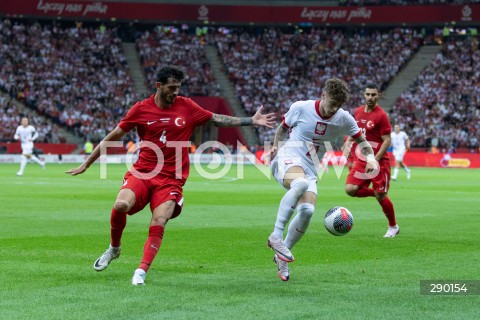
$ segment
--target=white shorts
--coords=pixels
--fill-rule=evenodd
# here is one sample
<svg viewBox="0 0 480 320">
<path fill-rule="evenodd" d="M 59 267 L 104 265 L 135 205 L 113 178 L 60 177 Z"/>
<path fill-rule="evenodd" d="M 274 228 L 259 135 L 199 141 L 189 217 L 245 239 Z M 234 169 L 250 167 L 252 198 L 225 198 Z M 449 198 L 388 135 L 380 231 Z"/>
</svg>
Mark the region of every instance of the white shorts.
<svg viewBox="0 0 480 320">
<path fill-rule="evenodd" d="M 306 178 L 308 182 L 308 187 L 306 191 L 312 192 L 316 195 L 318 194 L 317 189 L 317 173 L 313 169 L 308 166 L 304 164 L 298 159 L 283 156 L 277 156 L 271 163 L 271 168 L 273 177 L 284 187 L 284 182 L 285 174 L 291 167 L 298 166 L 302 167 L 305 173 Z"/>
<path fill-rule="evenodd" d="M 393 154 L 396 161 L 400 162 L 403 161 L 404 156 L 406 152 L 406 150 L 404 149 L 402 150 L 393 150 Z"/>
<path fill-rule="evenodd" d="M 22 152 L 23 155 L 31 155 L 33 152 L 33 143 L 23 143 L 25 144 L 21 144 Z"/>
</svg>

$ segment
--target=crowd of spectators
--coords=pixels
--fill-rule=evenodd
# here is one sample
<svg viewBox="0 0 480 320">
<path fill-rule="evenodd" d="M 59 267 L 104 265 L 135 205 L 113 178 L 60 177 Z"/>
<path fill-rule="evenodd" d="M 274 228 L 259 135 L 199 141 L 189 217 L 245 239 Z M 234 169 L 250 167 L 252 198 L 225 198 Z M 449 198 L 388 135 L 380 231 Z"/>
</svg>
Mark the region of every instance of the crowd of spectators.
<svg viewBox="0 0 480 320">
<path fill-rule="evenodd" d="M 155 88 L 156 74 L 159 67 L 164 64 L 179 65 L 185 66 L 187 77 L 182 84 L 181 94 L 187 96 L 220 96 L 220 90 L 214 79 L 210 66 L 206 57 L 204 48 L 205 42 L 204 35 L 200 35 L 189 33 L 189 28 L 182 28 L 163 26 L 158 26 L 153 29 L 139 34 L 136 41 L 137 48 L 145 73 L 147 80 L 147 87 L 151 88 L 153 93 Z"/>
<path fill-rule="evenodd" d="M 229 34 L 218 32 L 209 39 L 217 45 L 227 69 L 230 79 L 235 85 L 238 96 L 248 113 L 253 114 L 256 107 L 262 104 L 271 112 L 276 112 L 279 120 L 294 101 L 320 98 L 322 86 L 328 78 L 335 77 L 343 79 L 349 84 L 352 94 L 351 98 L 344 109 L 350 111 L 363 103 L 362 95 L 365 84 L 372 82 L 383 88 L 399 71 L 423 42 L 423 34 L 404 27 L 386 31 L 375 31 L 368 33 L 361 30 L 350 33 L 337 29 L 313 28 L 307 32 L 283 32 L 278 28 L 270 28 L 256 34 L 233 29 Z M 265 130 L 259 129 L 260 142 L 272 140 L 275 130 Z"/>
<path fill-rule="evenodd" d="M 35 127 L 39 135 L 35 142 L 64 143 L 65 139 L 61 133 L 60 127 L 52 122 L 51 120 L 45 120 L 43 121 L 38 117 L 27 114 L 19 110 L 17 106 L 13 102 L 11 97 L 0 95 L 0 142 L 7 142 L 12 141 L 16 129 L 20 124 L 21 118 L 25 116 L 29 118 L 29 124 Z"/>
<path fill-rule="evenodd" d="M 478 138 L 480 134 L 480 58 L 479 37 L 464 38 L 451 38 L 444 43 L 442 50 L 431 64 L 426 68 L 409 88 L 397 101 L 390 117 L 392 122 L 399 123 L 410 136 L 412 140 L 412 146 L 423 147 L 430 147 L 448 152 L 454 152 L 459 148 L 468 148 L 473 151 L 478 151 Z"/>
<path fill-rule="evenodd" d="M 363 103 L 362 92 L 366 83 L 374 82 L 383 90 L 425 40 L 422 33 L 410 28 L 350 31 L 332 28 L 286 29 L 276 28 L 256 29 L 232 28 L 209 28 L 208 33 L 190 34 L 188 28 L 157 27 L 136 34 L 136 45 L 150 86 L 154 83 L 156 70 L 160 64 L 176 64 L 185 66 L 188 77 L 182 88 L 182 95 L 189 96 L 196 95 L 219 96 L 220 92 L 205 55 L 204 44 L 216 45 L 240 100 L 247 113 L 253 115 L 257 106 L 264 104 L 268 111 L 277 113 L 279 122 L 293 101 L 319 98 L 322 85 L 331 77 L 343 78 L 350 86 L 352 95 L 344 109 L 351 111 Z M 71 27 L 58 26 L 55 22 L 47 24 L 32 24 L 0 19 L 0 89 L 52 120 L 41 124 L 37 118 L 31 119 L 41 135 L 38 141 L 61 142 L 65 139 L 59 135 L 58 124 L 81 136 L 96 142 L 112 130 L 137 98 L 116 28 L 96 27 L 83 27 L 80 22 Z M 400 124 L 411 135 L 413 147 L 437 144 L 440 148 L 458 148 L 478 145 L 480 106 L 480 59 L 478 38 L 463 39 L 454 38 L 445 44 L 442 51 L 435 60 L 400 98 L 391 114 L 391 121 Z M 20 120 L 21 115 L 9 99 L 1 98 L 1 138 L 9 140 Z M 272 141 L 275 130 L 259 129 L 260 142 Z M 134 133 L 126 140 L 136 140 Z"/>
<path fill-rule="evenodd" d="M 125 58 L 121 50 L 121 40 L 117 37 L 115 28 L 108 29 L 104 26 L 96 27 L 83 27 L 80 22 L 71 27 L 63 27 L 54 22 L 42 25 L 38 23 L 29 24 L 6 19 L 0 22 L 0 89 L 33 108 L 39 113 L 51 118 L 54 122 L 66 127 L 81 136 L 89 136 L 93 140 L 98 140 L 115 127 L 119 119 L 136 100 L 136 96 Z"/>
</svg>

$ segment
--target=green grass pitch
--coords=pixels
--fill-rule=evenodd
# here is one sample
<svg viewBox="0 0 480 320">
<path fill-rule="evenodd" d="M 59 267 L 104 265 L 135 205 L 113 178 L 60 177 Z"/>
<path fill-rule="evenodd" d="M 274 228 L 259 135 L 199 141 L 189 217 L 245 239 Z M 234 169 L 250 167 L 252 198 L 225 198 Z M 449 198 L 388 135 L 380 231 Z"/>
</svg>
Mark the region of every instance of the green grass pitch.
<svg viewBox="0 0 480 320">
<path fill-rule="evenodd" d="M 346 172 L 338 179 L 332 169 L 318 182 L 319 198 L 309 231 L 293 250 L 296 260 L 291 265 L 291 280 L 284 283 L 277 278 L 272 251 L 265 246 L 275 220 L 278 203 L 284 192 L 276 182 L 266 177 L 254 166 L 245 166 L 244 179 L 235 179 L 238 167 L 233 167 L 226 177 L 216 180 L 203 179 L 194 168 L 184 190 L 185 203 L 182 215 L 168 223 L 162 246 L 146 278 L 146 287 L 133 287 L 129 281 L 140 261 L 150 218 L 148 209 L 129 218 L 122 242 L 122 256 L 101 273 L 92 269 L 93 261 L 108 247 L 110 211 L 126 168 L 122 165 L 108 165 L 108 180 L 99 180 L 99 166 L 93 166 L 83 175 L 71 177 L 63 173 L 70 165 L 49 164 L 44 172 L 37 165 L 29 164 L 23 177 L 15 177 L 18 165 L 1 164 L 0 169 L 0 319 L 479 319 L 480 295 L 446 296 L 420 296 L 419 280 L 480 280 L 480 171 L 472 169 L 437 169 L 413 168 L 411 181 L 406 179 L 403 171 L 388 193 L 394 204 L 401 233 L 394 239 L 383 239 L 388 223 L 374 198 L 358 199 L 347 197 L 343 190 Z M 346 206 L 353 213 L 355 221 L 352 231 L 345 237 L 330 236 L 323 226 L 324 212 L 336 205 Z"/>
</svg>

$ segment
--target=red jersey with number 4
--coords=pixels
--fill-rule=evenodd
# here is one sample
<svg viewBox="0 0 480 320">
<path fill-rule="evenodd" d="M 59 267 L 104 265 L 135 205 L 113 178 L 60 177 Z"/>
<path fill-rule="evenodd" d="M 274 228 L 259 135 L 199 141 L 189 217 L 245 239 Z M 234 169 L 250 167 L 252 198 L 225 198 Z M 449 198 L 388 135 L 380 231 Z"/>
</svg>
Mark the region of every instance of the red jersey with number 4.
<svg viewBox="0 0 480 320">
<path fill-rule="evenodd" d="M 371 145 L 373 149 L 375 154 L 377 154 L 383 142 L 382 135 L 390 135 L 392 129 L 389 120 L 388 116 L 382 108 L 378 105 L 370 112 L 365 112 L 365 105 L 363 105 L 354 110 L 354 117 L 357 122 L 357 124 L 366 137 L 366 139 Z M 381 160 L 390 160 L 387 152 L 386 151 Z M 355 150 L 356 144 L 352 147 L 352 151 Z"/>
<path fill-rule="evenodd" d="M 127 132 L 136 127 L 139 136 L 141 140 L 139 158 L 133 167 L 139 172 L 146 173 L 150 173 L 156 168 L 159 163 L 163 164 L 159 175 L 175 178 L 179 178 L 184 183 L 189 174 L 189 167 L 188 144 L 195 127 L 202 125 L 209 121 L 212 117 L 213 113 L 202 108 L 192 100 L 188 98 L 177 96 L 174 102 L 169 108 L 163 109 L 157 106 L 152 95 L 151 97 L 136 103 L 128 112 L 118 125 L 122 130 Z M 157 156 L 157 154 L 162 154 L 163 156 Z"/>
</svg>

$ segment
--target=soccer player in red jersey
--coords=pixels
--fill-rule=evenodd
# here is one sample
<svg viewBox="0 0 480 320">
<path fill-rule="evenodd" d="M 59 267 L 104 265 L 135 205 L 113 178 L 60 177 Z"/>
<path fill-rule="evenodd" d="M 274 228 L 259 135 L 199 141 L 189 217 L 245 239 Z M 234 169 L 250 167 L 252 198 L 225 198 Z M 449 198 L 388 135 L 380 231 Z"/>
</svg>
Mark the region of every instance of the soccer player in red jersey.
<svg viewBox="0 0 480 320">
<path fill-rule="evenodd" d="M 350 147 L 354 162 L 353 167 L 350 171 L 346 181 L 345 190 L 347 194 L 353 197 L 371 197 L 375 196 L 388 220 L 389 227 L 384 237 L 394 237 L 399 233 L 400 229 L 396 222 L 394 208 L 393 204 L 387 194 L 390 182 L 390 163 L 387 151 L 390 145 L 391 139 L 390 135 L 392 130 L 387 114 L 384 111 L 377 103 L 379 96 L 379 92 L 376 84 L 368 84 L 365 89 L 364 96 L 366 104 L 359 107 L 355 110 L 354 115 L 358 125 L 365 135 L 367 140 L 371 145 L 374 150 L 376 160 L 379 162 L 379 173 L 373 176 L 364 175 L 365 171 L 366 162 L 358 157 L 355 151 L 357 145 L 349 146 L 345 146 L 346 150 Z M 346 144 L 351 144 L 352 140 L 348 139 Z"/>
<path fill-rule="evenodd" d="M 166 223 L 180 214 L 183 203 L 182 188 L 189 174 L 189 140 L 195 128 L 210 122 L 217 127 L 229 127 L 259 125 L 272 128 L 275 123 L 275 117 L 273 113 L 261 115 L 262 106 L 253 117 L 241 118 L 215 114 L 202 108 L 190 99 L 178 95 L 185 73 L 181 68 L 173 66 L 164 66 L 158 72 L 156 80 L 156 93 L 143 101 L 137 102 L 128 112 L 115 129 L 111 131 L 80 166 L 65 172 L 73 176 L 83 173 L 100 156 L 101 144 L 110 141 L 119 141 L 129 131 L 136 127 L 141 141 L 139 159 L 125 175 L 122 186 L 118 194 L 111 213 L 111 242 L 106 252 L 95 261 L 94 270 L 101 271 L 106 269 L 112 260 L 120 257 L 122 233 L 126 225 L 127 215 L 132 215 L 140 211 L 149 203 L 152 214 L 148 237 L 144 247 L 143 257 L 131 280 L 133 285 L 143 285 L 146 274 L 160 247 L 163 237 Z"/>
</svg>

